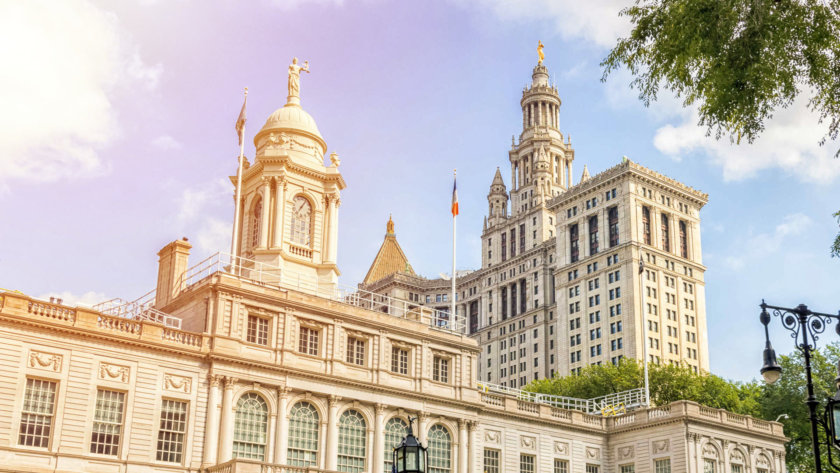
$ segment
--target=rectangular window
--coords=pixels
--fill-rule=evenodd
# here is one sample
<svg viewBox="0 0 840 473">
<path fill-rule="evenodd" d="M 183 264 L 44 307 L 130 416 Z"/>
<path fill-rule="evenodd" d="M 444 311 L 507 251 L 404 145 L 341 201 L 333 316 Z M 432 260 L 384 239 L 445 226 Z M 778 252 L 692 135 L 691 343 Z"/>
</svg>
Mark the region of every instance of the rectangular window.
<svg viewBox="0 0 840 473">
<path fill-rule="evenodd" d="M 514 228 L 510 230 L 510 257 L 512 258 L 516 256 L 516 229 Z"/>
<path fill-rule="evenodd" d="M 113 391 L 98 389 L 94 414 L 90 449 L 90 453 L 117 456 L 120 445 L 122 425 L 124 412 L 125 393 Z"/>
<path fill-rule="evenodd" d="M 669 222 L 668 217 L 663 213 L 661 216 L 661 239 L 662 247 L 664 251 L 670 251 L 670 245 Z"/>
<path fill-rule="evenodd" d="M 589 243 L 590 249 L 589 254 L 592 255 L 597 254 L 599 249 L 598 240 L 598 219 L 597 215 L 596 215 L 589 218 L 588 222 L 589 236 Z"/>
<path fill-rule="evenodd" d="M 687 227 L 686 222 L 681 220 L 679 223 L 679 233 L 680 249 L 680 253 L 681 257 L 686 258 L 688 257 L 687 244 Z"/>
<path fill-rule="evenodd" d="M 506 237 L 507 235 L 504 231 L 501 235 L 501 261 L 506 261 L 507 257 L 507 244 Z"/>
<path fill-rule="evenodd" d="M 254 343 L 262 345 L 268 345 L 269 320 L 258 316 L 248 315 L 247 340 L 250 343 Z"/>
<path fill-rule="evenodd" d="M 569 227 L 570 249 L 571 263 L 578 261 L 579 257 L 579 242 L 578 225 L 574 224 Z"/>
<path fill-rule="evenodd" d="M 671 468 L 670 459 L 659 459 L 655 461 L 655 466 L 654 473 L 671 473 Z M 739 471 L 736 472 L 733 468 L 732 473 L 742 473 Z"/>
<path fill-rule="evenodd" d="M 738 464 L 730 464 L 730 473 L 742 473 L 743 469 L 742 465 Z M 658 471 L 655 473 L 659 473 Z M 671 471 L 667 472 L 670 473 L 670 472 Z"/>
<path fill-rule="evenodd" d="M 627 465 L 621 465 L 620 468 L 620 472 L 618 473 L 635 473 L 635 466 L 634 464 L 631 464 Z"/>
<path fill-rule="evenodd" d="M 484 449 L 484 467 L 483 469 L 484 473 L 500 473 L 500 452 L 497 450 L 488 449 Z"/>
<path fill-rule="evenodd" d="M 50 440 L 55 404 L 56 390 L 57 384 L 54 382 L 36 379 L 27 379 L 19 431 L 19 445 L 48 448 Z"/>
<path fill-rule="evenodd" d="M 502 287 L 500 290 L 501 298 L 501 312 L 502 320 L 506 320 L 508 314 L 508 310 L 507 291 L 506 287 Z"/>
<path fill-rule="evenodd" d="M 525 233 L 525 224 L 521 224 L 520 227 L 520 234 L 519 239 L 520 253 L 524 253 L 525 251 L 526 238 Z"/>
<path fill-rule="evenodd" d="M 408 350 L 403 349 L 398 347 L 392 347 L 391 367 L 391 371 L 397 373 L 405 375 L 409 374 L 408 373 Z"/>
<path fill-rule="evenodd" d="M 434 356 L 433 369 L 433 380 L 439 382 L 444 383 L 448 383 L 449 373 L 449 359 L 438 356 Z"/>
<path fill-rule="evenodd" d="M 569 464 L 567 460 L 554 459 L 554 466 L 553 473 L 569 473 Z"/>
<path fill-rule="evenodd" d="M 307 327 L 301 327 L 300 329 L 299 352 L 310 355 L 317 356 L 319 351 L 319 339 L 320 331 Z"/>
<path fill-rule="evenodd" d="M 649 245 L 651 244 L 651 237 L 650 214 L 650 207 L 642 207 L 642 225 L 643 239 L 643 243 Z"/>
<path fill-rule="evenodd" d="M 535 473 L 535 455 L 520 454 L 520 473 Z"/>
<path fill-rule="evenodd" d="M 177 463 L 181 463 L 187 423 L 187 402 L 164 399 L 161 407 L 160 426 L 158 435 L 156 460 L 160 461 Z"/>
<path fill-rule="evenodd" d="M 599 465 L 587 464 L 585 469 L 585 473 L 600 473 L 600 467 Z"/>
<path fill-rule="evenodd" d="M 704 459 L 704 462 L 703 473 L 716 473 L 717 469 L 716 468 L 716 464 L 715 460 L 709 459 Z"/>
<path fill-rule="evenodd" d="M 354 364 L 364 366 L 365 360 L 365 341 L 355 337 L 348 337 L 347 342 L 347 355 L 346 362 Z"/>
</svg>

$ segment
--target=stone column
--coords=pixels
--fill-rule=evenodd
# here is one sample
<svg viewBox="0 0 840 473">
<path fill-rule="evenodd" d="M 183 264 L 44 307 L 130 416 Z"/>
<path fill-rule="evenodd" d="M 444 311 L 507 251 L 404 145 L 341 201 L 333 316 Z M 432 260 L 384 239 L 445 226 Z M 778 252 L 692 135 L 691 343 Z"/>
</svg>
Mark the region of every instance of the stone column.
<svg viewBox="0 0 840 473">
<path fill-rule="evenodd" d="M 271 446 L 277 444 L 277 413 L 270 413 L 268 421 L 268 435 L 266 447 L 265 458 L 268 463 L 275 463 L 275 449 L 271 448 Z"/>
<path fill-rule="evenodd" d="M 380 404 L 375 404 L 375 413 L 374 438 L 373 447 L 374 451 L 372 456 L 374 464 L 371 470 L 374 473 L 391 473 L 389 472 L 384 472 L 384 427 L 384 420 L 386 405 Z"/>
<path fill-rule="evenodd" d="M 206 418 L 203 463 L 205 465 L 215 465 L 218 459 L 219 427 L 219 412 L 218 407 L 220 395 L 220 384 L 221 378 L 216 375 L 208 375 L 209 383 L 209 391 Z"/>
<path fill-rule="evenodd" d="M 337 465 L 338 443 L 338 421 L 337 414 L 341 397 L 333 395 L 329 399 L 329 407 L 327 433 L 326 470 L 336 470 Z"/>
<path fill-rule="evenodd" d="M 225 377 L 224 382 L 224 391 L 222 404 L 220 434 L 221 434 L 219 449 L 219 457 L 218 462 L 223 463 L 232 459 L 232 450 L 234 423 L 233 390 L 237 378 Z"/>
<path fill-rule="evenodd" d="M 264 249 L 268 248 L 269 225 L 270 189 L 270 180 L 267 178 L 263 178 L 262 210 L 262 214 L 260 228 L 261 229 L 260 236 L 259 247 Z"/>
<path fill-rule="evenodd" d="M 420 442 L 422 444 L 427 446 L 428 418 L 427 413 L 421 411 L 417 413 L 417 429 L 418 431 L 416 436 Z"/>
<path fill-rule="evenodd" d="M 278 403 L 279 406 L 276 420 L 277 424 L 276 429 L 277 434 L 275 438 L 274 447 L 274 458 L 276 463 L 283 465 L 287 464 L 288 425 L 288 401 L 289 389 L 285 387 L 281 387 L 277 389 Z"/>
<path fill-rule="evenodd" d="M 330 238 L 329 252 L 330 262 L 337 262 L 337 250 L 338 236 L 339 208 L 341 203 L 339 195 L 337 192 L 331 196 Z"/>
<path fill-rule="evenodd" d="M 477 459 L 478 461 L 477 455 L 478 449 L 473 447 L 476 443 L 474 442 L 474 438 L 478 425 L 477 421 L 468 421 L 468 430 L 469 428 L 468 437 L 469 441 L 468 464 L 467 473 L 475 473 L 475 466 Z"/>
<path fill-rule="evenodd" d="M 458 471 L 461 473 L 467 473 L 468 463 L 468 446 L 467 423 L 464 419 L 459 419 L 458 426 L 459 424 L 459 441 L 458 464 L 459 466 Z"/>
<path fill-rule="evenodd" d="M 284 213 L 286 197 L 286 185 L 283 177 L 278 177 L 276 181 L 276 194 L 275 211 L 274 238 L 272 246 L 278 248 L 282 247 L 284 228 Z"/>
</svg>

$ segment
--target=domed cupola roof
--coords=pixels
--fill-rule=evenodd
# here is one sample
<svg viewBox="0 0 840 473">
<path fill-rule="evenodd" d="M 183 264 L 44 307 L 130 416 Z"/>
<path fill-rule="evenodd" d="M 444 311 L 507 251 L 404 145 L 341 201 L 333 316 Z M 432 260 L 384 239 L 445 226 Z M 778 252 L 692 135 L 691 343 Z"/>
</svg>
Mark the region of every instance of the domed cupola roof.
<svg viewBox="0 0 840 473">
<path fill-rule="evenodd" d="M 272 132 L 281 133 L 285 132 L 291 135 L 302 135 L 316 141 L 320 146 L 322 154 L 326 152 L 327 146 L 321 134 L 313 117 L 303 109 L 300 105 L 292 103 L 288 103 L 274 112 L 269 116 L 261 130 L 255 137 L 255 145 L 264 136 Z"/>
</svg>

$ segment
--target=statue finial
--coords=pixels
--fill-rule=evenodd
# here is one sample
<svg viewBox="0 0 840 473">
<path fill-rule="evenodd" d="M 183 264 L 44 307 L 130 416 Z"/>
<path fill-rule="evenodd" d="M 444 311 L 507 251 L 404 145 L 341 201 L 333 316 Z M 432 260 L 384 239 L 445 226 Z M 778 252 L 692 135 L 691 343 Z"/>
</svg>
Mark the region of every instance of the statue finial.
<svg viewBox="0 0 840 473">
<path fill-rule="evenodd" d="M 309 73 L 309 62 L 305 60 L 303 66 L 298 65 L 298 58 L 294 56 L 292 63 L 289 67 L 288 86 L 287 104 L 299 105 L 300 101 L 300 73 L 301 71 Z"/>
<path fill-rule="evenodd" d="M 539 58 L 538 63 L 541 66 L 544 60 L 544 54 L 543 49 L 544 47 L 543 42 L 542 44 L 540 40 L 538 40 L 538 45 L 537 49 Z"/>
<path fill-rule="evenodd" d="M 389 219 L 386 225 L 386 233 L 389 235 L 394 235 L 394 223 L 392 219 L 392 215 L 390 214 L 389 214 Z"/>
</svg>

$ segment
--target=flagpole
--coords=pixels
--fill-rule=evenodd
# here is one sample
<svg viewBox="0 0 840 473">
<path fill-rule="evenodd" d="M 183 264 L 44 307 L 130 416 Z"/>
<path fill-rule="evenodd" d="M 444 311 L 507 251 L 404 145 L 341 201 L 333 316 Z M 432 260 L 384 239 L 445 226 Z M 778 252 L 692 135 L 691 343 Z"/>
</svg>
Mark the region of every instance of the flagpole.
<svg viewBox="0 0 840 473">
<path fill-rule="evenodd" d="M 456 228 L 457 212 L 453 212 L 452 239 L 452 272 L 451 283 L 450 318 L 452 322 L 451 328 L 456 328 L 455 321 L 455 315 L 456 306 L 455 302 L 456 298 Z M 455 182 L 457 170 L 453 170 L 453 178 Z M 453 187 L 457 187 L 455 183 Z"/>
<path fill-rule="evenodd" d="M 235 209 L 233 233 L 231 252 L 231 265 L 238 266 L 237 256 L 238 255 L 240 230 L 239 232 L 240 217 L 242 175 L 243 171 L 244 151 L 245 120 L 243 115 L 247 101 L 248 88 L 245 86 L 244 93 L 243 111 L 240 115 L 242 122 L 241 128 L 239 132 L 240 152 L 238 164 L 235 203 Z"/>
<path fill-rule="evenodd" d="M 644 264 L 640 254 L 639 269 L 639 282 L 641 297 L 641 304 L 642 326 L 644 354 L 644 379 L 645 403 L 647 407 L 651 406 L 650 400 L 649 377 L 649 371 L 648 366 L 649 360 L 647 326 L 647 319 L 645 311 L 645 291 L 643 274 L 644 272 Z"/>
</svg>

